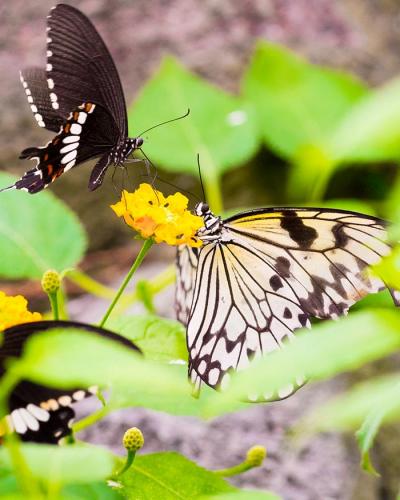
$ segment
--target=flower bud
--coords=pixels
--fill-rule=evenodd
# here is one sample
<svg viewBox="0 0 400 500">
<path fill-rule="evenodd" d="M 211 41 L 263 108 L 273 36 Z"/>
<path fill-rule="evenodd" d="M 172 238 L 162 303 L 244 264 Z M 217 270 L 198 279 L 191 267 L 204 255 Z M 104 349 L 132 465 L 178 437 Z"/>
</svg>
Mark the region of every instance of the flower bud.
<svg viewBox="0 0 400 500">
<path fill-rule="evenodd" d="M 123 437 L 123 444 L 127 451 L 131 451 L 135 452 L 144 446 L 144 438 L 142 432 L 137 427 L 132 427 L 126 431 Z"/>
<path fill-rule="evenodd" d="M 251 465 L 249 466 L 256 467 L 261 466 L 266 456 L 266 451 L 265 447 L 258 445 L 252 447 L 247 451 L 246 460 L 246 464 Z"/>
<path fill-rule="evenodd" d="M 56 293 L 59 289 L 61 284 L 61 280 L 59 274 L 54 270 L 47 270 L 43 275 L 41 282 L 42 287 L 43 291 L 47 293 L 48 294 L 52 294 Z"/>
</svg>

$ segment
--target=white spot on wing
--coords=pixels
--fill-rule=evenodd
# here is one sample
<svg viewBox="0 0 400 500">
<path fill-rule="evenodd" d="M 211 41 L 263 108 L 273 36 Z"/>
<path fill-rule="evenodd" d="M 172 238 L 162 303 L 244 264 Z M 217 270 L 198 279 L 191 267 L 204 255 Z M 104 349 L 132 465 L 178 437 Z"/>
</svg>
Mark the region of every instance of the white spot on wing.
<svg viewBox="0 0 400 500">
<path fill-rule="evenodd" d="M 76 150 L 72 151 L 71 151 L 62 158 L 61 161 L 62 164 L 66 164 L 70 162 L 76 158 L 77 152 Z"/>
<path fill-rule="evenodd" d="M 82 126 L 76 123 L 74 123 L 71 125 L 70 132 L 73 134 L 78 135 L 80 134 L 82 130 Z"/>
</svg>

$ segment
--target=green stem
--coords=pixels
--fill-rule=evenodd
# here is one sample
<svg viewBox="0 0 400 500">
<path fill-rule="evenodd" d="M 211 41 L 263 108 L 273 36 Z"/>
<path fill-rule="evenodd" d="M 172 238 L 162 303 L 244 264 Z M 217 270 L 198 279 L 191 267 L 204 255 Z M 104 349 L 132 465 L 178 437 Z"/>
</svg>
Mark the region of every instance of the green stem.
<svg viewBox="0 0 400 500">
<path fill-rule="evenodd" d="M 116 294 L 99 325 L 101 327 L 103 327 L 113 310 L 115 306 L 137 269 L 140 265 L 153 243 L 153 239 L 145 239 L 142 246 L 132 266 Z"/>
<path fill-rule="evenodd" d="M 57 293 L 57 301 L 58 313 L 59 319 L 65 320 L 69 320 L 69 315 L 67 310 L 66 307 L 66 298 L 65 291 L 63 285 L 62 283 Z"/>
<path fill-rule="evenodd" d="M 102 408 L 72 425 L 72 430 L 74 434 L 81 431 L 90 426 L 96 423 L 109 414 L 113 409 L 109 406 L 103 406 Z"/>
<path fill-rule="evenodd" d="M 115 473 L 114 477 L 117 477 L 121 475 L 127 471 L 131 466 L 134 460 L 136 453 L 136 451 L 132 451 L 128 450 L 126 459 L 125 463 L 121 469 Z"/>
<path fill-rule="evenodd" d="M 95 280 L 82 271 L 77 269 L 72 269 L 67 271 L 66 276 L 69 280 L 87 292 L 99 297 L 109 299 L 113 298 L 115 294 L 115 290 L 106 286 Z"/>
<path fill-rule="evenodd" d="M 59 316 L 58 299 L 58 291 L 50 293 L 48 293 L 48 295 L 54 320 L 59 320 Z"/>
<path fill-rule="evenodd" d="M 213 472 L 216 474 L 223 477 L 229 477 L 241 474 L 253 468 L 254 466 L 249 464 L 245 461 L 241 463 L 230 468 L 223 469 L 215 471 Z"/>
</svg>

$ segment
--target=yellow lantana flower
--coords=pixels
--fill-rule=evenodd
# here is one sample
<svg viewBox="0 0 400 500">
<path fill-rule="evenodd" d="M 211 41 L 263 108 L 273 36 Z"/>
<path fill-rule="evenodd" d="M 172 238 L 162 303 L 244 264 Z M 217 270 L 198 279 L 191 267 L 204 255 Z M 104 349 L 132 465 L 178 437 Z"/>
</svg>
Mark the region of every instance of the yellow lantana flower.
<svg viewBox="0 0 400 500">
<path fill-rule="evenodd" d="M 27 308 L 27 301 L 22 295 L 12 296 L 7 296 L 4 292 L 0 291 L 0 331 L 2 331 L 9 327 L 28 322 L 40 321 L 42 318 L 41 314 L 37 312 L 30 312 Z"/>
<path fill-rule="evenodd" d="M 185 196 L 178 192 L 167 197 L 148 184 L 142 183 L 136 191 L 132 193 L 123 190 L 120 202 L 110 206 L 118 216 L 123 217 L 126 223 L 135 230 L 144 238 L 153 238 L 156 243 L 164 242 L 170 245 L 178 245 L 185 244 L 194 247 L 202 246 L 201 240 L 196 236 L 197 232 L 204 224 L 202 218 L 191 213 L 188 209 L 188 200 Z"/>
</svg>

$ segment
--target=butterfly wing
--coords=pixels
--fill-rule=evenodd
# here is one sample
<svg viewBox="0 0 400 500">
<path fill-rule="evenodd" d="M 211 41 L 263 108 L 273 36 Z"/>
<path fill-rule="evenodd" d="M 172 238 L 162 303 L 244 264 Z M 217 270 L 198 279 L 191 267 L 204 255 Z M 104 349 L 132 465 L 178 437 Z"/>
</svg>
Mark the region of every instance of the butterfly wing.
<svg viewBox="0 0 400 500">
<path fill-rule="evenodd" d="M 71 110 L 84 102 L 90 102 L 100 105 L 110 112 L 122 138 L 127 137 L 127 119 L 126 108 L 122 86 L 115 64 L 105 44 L 93 25 L 85 15 L 71 5 L 59 4 L 51 10 L 48 19 L 47 46 L 47 79 L 53 108 L 58 111 L 66 118 Z"/>
<path fill-rule="evenodd" d="M 70 434 L 70 425 L 75 415 L 72 404 L 94 394 L 97 388 L 86 389 L 78 388 L 71 390 L 62 390 L 52 387 L 48 387 L 28 381 L 20 381 L 12 391 L 8 400 L 8 407 L 9 411 L 8 420 L 10 425 L 19 435 L 22 440 L 49 443 L 56 443 L 63 437 Z M 7 360 L 20 357 L 26 342 L 31 336 L 59 328 L 83 329 L 95 334 L 108 338 L 126 346 L 127 348 L 140 351 L 135 345 L 127 339 L 107 330 L 76 322 L 62 321 L 41 321 L 19 325 L 8 329 L 3 332 L 3 341 L 0 347 L 0 377 L 5 373 Z"/>
<path fill-rule="evenodd" d="M 226 220 L 219 240 L 204 245 L 200 250 L 192 305 L 187 330 L 191 378 L 198 376 L 211 387 L 227 386 L 232 371 L 245 369 L 253 358 L 276 350 L 292 339 L 295 330 L 310 325 L 310 317 L 333 318 L 346 313 L 350 306 L 367 294 L 377 292 L 385 288 L 385 283 L 367 273 L 367 267 L 377 262 L 390 251 L 383 222 L 376 218 L 338 210 L 312 209 L 273 209 L 248 212 Z M 287 397 L 305 382 L 300 379 L 292 385 L 281 390 L 276 394 L 249 395 L 250 399 L 274 400 Z M 398 306 L 399 294 L 394 291 L 393 296 Z"/>
<path fill-rule="evenodd" d="M 176 263 L 177 275 L 175 293 L 175 306 L 177 319 L 186 326 L 189 320 L 190 310 L 192 302 L 198 263 L 198 249 L 182 245 L 177 248 Z"/>
<path fill-rule="evenodd" d="M 58 132 L 63 123 L 63 119 L 56 110 L 54 110 L 51 103 L 47 81 L 46 71 L 40 68 L 33 67 L 27 68 L 20 73 L 20 79 L 27 97 L 31 110 L 39 126 L 43 127 L 54 132 Z"/>
<path fill-rule="evenodd" d="M 101 106 L 90 103 L 83 103 L 71 112 L 57 135 L 43 147 L 31 147 L 21 151 L 20 159 L 31 159 L 36 160 L 36 166 L 24 174 L 24 176 L 13 185 L 5 189 L 13 188 L 26 190 L 32 194 L 39 192 L 59 177 L 63 173 L 80 164 L 92 158 L 100 156 L 104 157 L 105 166 L 95 183 L 91 181 L 90 186 L 94 189 L 100 186 L 107 167 L 111 161 L 110 150 L 118 137 L 118 130 L 109 114 Z"/>
</svg>

